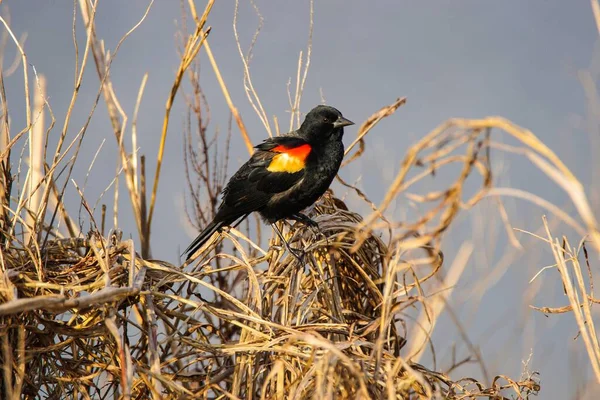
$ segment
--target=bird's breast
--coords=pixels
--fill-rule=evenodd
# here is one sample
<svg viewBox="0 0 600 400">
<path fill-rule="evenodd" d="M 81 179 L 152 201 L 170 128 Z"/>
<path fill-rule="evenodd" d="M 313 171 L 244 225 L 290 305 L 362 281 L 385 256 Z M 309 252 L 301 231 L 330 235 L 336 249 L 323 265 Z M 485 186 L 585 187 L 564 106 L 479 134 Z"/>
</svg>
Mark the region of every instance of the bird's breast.
<svg viewBox="0 0 600 400">
<path fill-rule="evenodd" d="M 310 155 L 310 159 L 307 160 L 306 164 L 308 173 L 310 170 L 321 173 L 331 173 L 335 175 L 339 169 L 344 155 L 344 147 L 342 141 L 332 141 L 320 146 L 314 146 L 313 150 Z"/>
</svg>

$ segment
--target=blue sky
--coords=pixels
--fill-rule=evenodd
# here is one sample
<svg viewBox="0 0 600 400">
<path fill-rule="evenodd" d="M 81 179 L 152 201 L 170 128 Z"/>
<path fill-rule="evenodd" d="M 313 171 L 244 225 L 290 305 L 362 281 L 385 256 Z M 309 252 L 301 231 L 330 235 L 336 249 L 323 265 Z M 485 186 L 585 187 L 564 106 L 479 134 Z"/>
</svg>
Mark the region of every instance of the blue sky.
<svg viewBox="0 0 600 400">
<path fill-rule="evenodd" d="M 381 107 L 404 95 L 409 101 L 394 116 L 382 122 L 367 138 L 367 154 L 358 162 L 340 173 L 348 182 L 361 178 L 361 186 L 372 200 L 380 201 L 409 145 L 448 118 L 499 115 L 533 131 L 567 164 L 586 186 L 589 197 L 598 201 L 597 182 L 592 181 L 597 149 L 598 122 L 592 117 L 579 77 L 582 71 L 591 71 L 595 81 L 598 75 L 598 34 L 588 2 L 506 0 L 497 2 L 472 0 L 404 1 L 317 0 L 315 5 L 313 53 L 301 110 L 305 112 L 320 101 L 322 91 L 328 103 L 340 109 L 347 118 L 359 123 Z M 549 249 L 540 244 L 537 256 L 519 257 L 474 305 L 472 298 L 452 299 L 461 318 L 471 328 L 472 339 L 493 362 L 488 368 L 492 373 L 519 377 L 523 361 L 533 348 L 531 368 L 542 372 L 542 399 L 574 398 L 574 390 L 588 382 L 590 369 L 581 341 L 573 341 L 578 331 L 571 315 L 543 316 L 530 310 L 523 301 L 531 287 L 528 282 L 536 271 L 551 262 Z M 178 1 L 158 1 L 154 5 L 144 23 L 124 42 L 112 66 L 111 75 L 120 103 L 131 117 L 142 75 L 147 72 L 149 78 L 138 121 L 140 152 L 154 159 L 160 134 L 165 102 L 179 61 L 175 36 L 182 13 Z M 49 100 L 60 127 L 73 90 L 74 54 L 72 39 L 72 1 L 43 0 L 39 1 L 4 1 L 12 18 L 11 25 L 17 35 L 28 33 L 25 48 L 30 64 L 47 77 Z M 295 76 L 298 53 L 307 47 L 309 2 L 293 0 L 269 1 L 256 1 L 265 22 L 251 64 L 252 79 L 268 113 L 287 121 L 287 80 Z M 185 226 L 181 206 L 186 186 L 182 158 L 182 122 L 186 113 L 180 96 L 173 111 L 152 236 L 153 257 L 174 261 L 196 232 Z M 211 47 L 254 143 L 267 135 L 246 99 L 242 86 L 243 70 L 232 31 L 233 2 L 218 1 L 209 17 Z M 116 169 L 115 140 L 102 100 L 90 124 L 74 179 L 83 183 L 89 164 L 102 141 L 106 141 L 86 187 L 86 197 L 94 202 L 113 178 Z M 120 38 L 139 20 L 147 5 L 147 1 L 102 0 L 96 18 L 98 36 L 105 40 L 106 49 L 114 49 Z M 515 157 L 506 157 L 497 182 L 531 191 L 561 205 L 567 204 L 564 194 L 527 163 Z M 201 50 L 201 83 L 212 109 L 212 129 L 227 129 L 229 112 L 205 56 Z M 82 127 L 94 101 L 99 84 L 94 66 L 89 65 L 69 133 L 71 137 Z M 14 132 L 25 126 L 20 69 L 6 82 Z M 488 250 L 488 261 L 474 259 L 458 286 L 467 289 L 487 276 L 486 263 L 501 257 L 506 236 L 498 233 L 498 250 Z M 543 211 L 515 200 L 507 206 L 518 226 L 532 231 L 540 227 Z M 244 49 L 249 45 L 259 20 L 249 2 L 241 0 L 238 27 Z M 530 303 L 552 306 L 567 304 L 559 285 L 549 283 Z M 461 341 L 450 321 L 444 316 L 433 337 L 442 349 Z M 234 128 L 230 174 L 248 156 Z M 137 240 L 134 221 L 127 216 L 129 201 L 121 199 L 121 230 Z M 465 219 L 447 244 L 448 250 L 472 233 L 472 223 Z M 77 211 L 80 198 L 71 186 L 65 202 Z M 493 212 L 490 204 L 472 211 L 484 220 Z M 398 216 L 410 212 L 400 201 L 395 208 Z M 77 32 L 81 48 L 85 40 L 80 18 Z M 494 315 L 514 316 L 498 326 Z M 9 45 L 5 60 L 12 60 L 15 48 Z M 598 395 L 600 388 L 592 386 L 587 399 Z M 347 129 L 347 145 L 357 131 Z M 460 372 L 478 374 L 477 368 L 468 367 Z M 572 377 L 567 387 L 557 377 Z"/>
</svg>

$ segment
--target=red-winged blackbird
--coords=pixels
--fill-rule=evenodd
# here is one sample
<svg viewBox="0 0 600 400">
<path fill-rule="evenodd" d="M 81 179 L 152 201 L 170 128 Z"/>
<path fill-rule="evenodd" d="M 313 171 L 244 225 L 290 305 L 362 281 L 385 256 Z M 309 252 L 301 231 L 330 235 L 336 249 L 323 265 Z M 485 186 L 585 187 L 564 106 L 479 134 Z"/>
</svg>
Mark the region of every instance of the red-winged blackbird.
<svg viewBox="0 0 600 400">
<path fill-rule="evenodd" d="M 231 178 L 223 191 L 223 200 L 213 220 L 197 237 L 184 252 L 188 259 L 211 237 L 213 233 L 242 220 L 255 211 L 259 212 L 265 221 L 272 224 L 282 219 L 292 219 L 316 227 L 315 222 L 300 212 L 315 202 L 327 189 L 339 170 L 344 154 L 342 138 L 345 126 L 353 124 L 336 109 L 328 106 L 319 105 L 309 112 L 299 129 L 284 135 L 267 139 L 255 147 L 257 150 L 251 157 Z M 276 229 L 277 234 L 281 237 L 281 233 Z"/>
</svg>

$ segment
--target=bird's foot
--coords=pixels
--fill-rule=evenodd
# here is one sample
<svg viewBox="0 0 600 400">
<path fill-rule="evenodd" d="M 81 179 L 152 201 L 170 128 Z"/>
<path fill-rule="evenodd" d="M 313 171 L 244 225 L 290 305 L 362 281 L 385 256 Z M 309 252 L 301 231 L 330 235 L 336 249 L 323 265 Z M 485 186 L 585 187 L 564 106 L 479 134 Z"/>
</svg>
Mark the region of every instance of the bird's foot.
<svg viewBox="0 0 600 400">
<path fill-rule="evenodd" d="M 291 216 L 290 219 L 300 222 L 312 228 L 318 228 L 318 223 L 307 216 L 301 213 L 296 213 Z"/>
<path fill-rule="evenodd" d="M 305 215 L 300 213 L 296 213 L 298 214 L 294 214 L 291 218 L 304 224 L 311 229 L 314 235 L 323 237 L 326 241 L 327 242 L 328 242 L 328 238 L 327 237 L 322 231 L 319 226 L 317 222 Z"/>
</svg>

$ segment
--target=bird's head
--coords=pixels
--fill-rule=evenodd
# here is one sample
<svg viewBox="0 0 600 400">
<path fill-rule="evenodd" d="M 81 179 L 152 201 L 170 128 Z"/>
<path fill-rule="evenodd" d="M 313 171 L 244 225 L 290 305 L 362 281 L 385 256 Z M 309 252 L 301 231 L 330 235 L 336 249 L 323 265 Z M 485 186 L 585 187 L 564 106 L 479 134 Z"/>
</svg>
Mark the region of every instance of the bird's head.
<svg viewBox="0 0 600 400">
<path fill-rule="evenodd" d="M 319 105 L 311 110 L 306 116 L 300 128 L 300 133 L 310 141 L 314 142 L 332 140 L 330 139 L 341 140 L 343 133 L 343 127 L 355 124 L 353 122 L 343 117 L 340 111 L 333 107 L 323 105 Z"/>
</svg>

